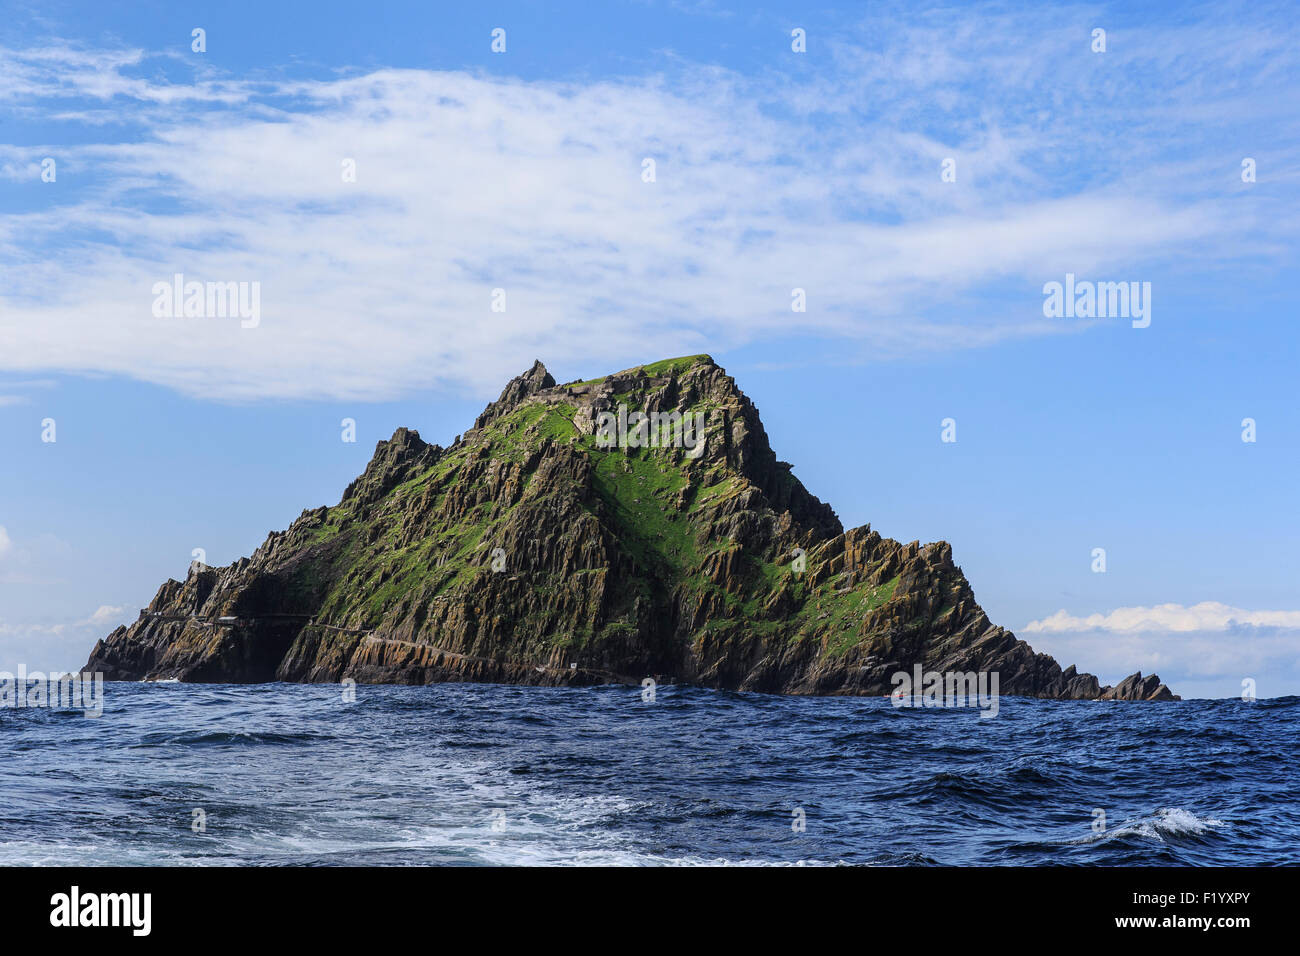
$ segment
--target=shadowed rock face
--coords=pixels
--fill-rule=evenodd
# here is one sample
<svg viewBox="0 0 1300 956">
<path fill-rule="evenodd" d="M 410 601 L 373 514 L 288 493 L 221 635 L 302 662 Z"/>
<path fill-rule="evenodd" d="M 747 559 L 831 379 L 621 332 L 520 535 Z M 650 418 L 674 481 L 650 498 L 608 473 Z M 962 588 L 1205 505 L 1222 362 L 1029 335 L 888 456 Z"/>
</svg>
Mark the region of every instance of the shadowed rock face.
<svg viewBox="0 0 1300 956">
<path fill-rule="evenodd" d="M 898 671 L 997 672 L 1002 694 L 1061 699 L 1177 700 L 1157 678 L 1136 674 L 1112 688 L 1040 654 L 985 617 L 946 542 L 900 544 L 862 526 L 845 532 L 831 508 L 809 493 L 772 451 L 755 407 L 707 355 L 659 362 L 587 382 L 558 386 L 540 363 L 514 380 L 450 448 L 427 444 L 413 431 L 398 428 L 334 507 L 306 511 L 285 531 L 272 533 L 253 555 L 224 568 L 193 567 L 184 582 L 167 581 L 137 621 L 96 644 L 85 669 L 123 680 L 370 682 L 486 681 L 552 685 L 655 680 L 794 694 L 889 694 Z M 704 447 L 601 447 L 600 414 L 628 412 L 703 414 Z"/>
</svg>

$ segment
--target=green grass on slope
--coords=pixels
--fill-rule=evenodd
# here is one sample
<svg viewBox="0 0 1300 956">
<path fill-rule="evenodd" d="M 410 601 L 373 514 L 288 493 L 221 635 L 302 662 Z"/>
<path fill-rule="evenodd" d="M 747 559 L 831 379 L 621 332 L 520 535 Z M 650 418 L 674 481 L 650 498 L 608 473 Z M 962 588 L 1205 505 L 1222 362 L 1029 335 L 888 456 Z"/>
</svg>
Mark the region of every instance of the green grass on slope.
<svg viewBox="0 0 1300 956">
<path fill-rule="evenodd" d="M 375 626 L 388 610 L 415 591 L 430 597 L 450 593 L 465 585 L 487 569 L 493 530 L 508 520 L 517 504 L 490 516 L 491 504 L 484 502 L 443 526 L 403 546 L 398 543 L 404 521 L 412 520 L 405 504 L 431 487 L 439 489 L 426 507 L 428 511 L 438 513 L 447 494 L 455 485 L 455 474 L 475 451 L 476 444 L 469 444 L 449 453 L 433 465 L 396 486 L 365 519 L 350 518 L 344 505 L 329 511 L 323 524 L 310 532 L 313 541 L 322 541 L 346 528 L 353 532 L 358 546 L 349 549 L 344 566 L 334 568 L 334 584 L 326 596 L 320 611 L 321 618 L 353 618 L 359 610 L 363 627 Z M 491 443 L 490 458 L 522 462 L 545 436 L 563 442 L 578 433 L 572 423 L 573 407 L 532 403 L 511 412 L 484 429 L 483 438 Z"/>
<path fill-rule="evenodd" d="M 788 631 L 797 639 L 827 632 L 837 635 L 826 653 L 840 656 L 863 639 L 857 634 L 863 619 L 893 596 L 897 578 L 871 590 L 861 587 L 837 596 L 829 583 L 810 595 L 803 580 L 792 574 L 788 560 L 776 563 L 754 553 L 741 553 L 734 569 L 738 579 L 728 592 L 699 571 L 703 559 L 716 552 L 739 547 L 730 541 L 701 541 L 707 511 L 748 490 L 749 482 L 724 467 L 686 459 L 674 464 L 675 450 L 662 448 L 614 449 L 596 448 L 594 436 L 581 434 L 572 421 L 576 410 L 570 403 L 530 401 L 491 423 L 473 440 L 444 455 L 438 462 L 401 483 L 364 520 L 350 514 L 346 504 L 328 510 L 321 525 L 307 532 L 313 545 L 346 531 L 353 535 L 328 572 L 333 582 L 321 610 L 322 617 L 359 618 L 374 627 L 392 607 L 414 592 L 427 597 L 454 593 L 486 570 L 495 529 L 511 517 L 513 506 L 493 515 L 493 504 L 483 503 L 466 513 L 448 517 L 446 526 L 429 529 L 407 545 L 398 545 L 410 500 L 437 489 L 423 509 L 438 514 L 461 469 L 486 441 L 490 459 L 522 462 L 546 437 L 562 444 L 575 439 L 593 462 L 593 485 L 620 548 L 638 568 L 636 587 L 621 602 L 625 613 L 638 595 L 659 603 L 674 586 L 701 599 L 712 594 L 726 616 L 709 626 L 742 626 L 751 633 Z M 658 376 L 690 367 L 706 356 L 686 356 L 641 366 L 648 375 Z M 784 605 L 799 608 L 786 619 L 763 620 L 767 603 L 782 588 L 789 589 Z M 594 635 L 566 632 L 554 635 L 557 643 L 581 645 Z M 616 616 L 604 630 L 608 634 L 632 626 Z M 681 511 L 676 506 L 689 481 L 695 484 Z M 708 410 L 706 402 L 683 412 Z M 630 403 L 645 396 L 629 393 Z"/>
<path fill-rule="evenodd" d="M 698 363 L 705 360 L 712 361 L 711 356 L 702 353 L 695 355 L 664 359 L 646 365 L 638 366 L 625 370 L 627 372 L 644 371 L 648 376 L 659 377 L 674 372 L 683 372 Z M 570 383 L 565 387 L 578 387 L 599 384 L 611 376 L 606 375 L 591 379 Z"/>
</svg>

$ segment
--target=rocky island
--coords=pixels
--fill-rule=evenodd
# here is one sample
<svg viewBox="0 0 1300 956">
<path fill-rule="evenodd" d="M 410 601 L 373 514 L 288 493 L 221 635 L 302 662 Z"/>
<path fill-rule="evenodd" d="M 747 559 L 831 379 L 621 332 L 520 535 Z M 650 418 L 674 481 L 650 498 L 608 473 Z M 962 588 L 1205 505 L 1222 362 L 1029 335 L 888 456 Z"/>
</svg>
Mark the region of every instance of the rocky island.
<svg viewBox="0 0 1300 956">
<path fill-rule="evenodd" d="M 1177 700 L 1158 677 L 1136 674 L 1112 688 L 1039 652 L 987 619 L 946 542 L 901 544 L 864 526 L 845 531 L 831 507 L 810 494 L 770 447 L 756 408 L 709 356 L 660 361 L 594 380 L 558 385 L 540 362 L 512 381 L 466 432 L 445 449 L 399 427 L 334 506 L 307 510 L 285 531 L 272 533 L 253 555 L 220 569 L 194 564 L 184 582 L 168 580 L 138 620 L 97 642 L 85 667 L 111 680 L 177 679 L 195 682 L 297 682 L 422 683 L 462 681 L 573 685 L 654 680 L 763 692 L 821 695 L 888 695 L 893 674 L 920 666 L 938 672 L 997 672 L 1003 695 L 1064 699 Z M 700 434 L 683 436 L 682 421 L 698 422 Z"/>
</svg>

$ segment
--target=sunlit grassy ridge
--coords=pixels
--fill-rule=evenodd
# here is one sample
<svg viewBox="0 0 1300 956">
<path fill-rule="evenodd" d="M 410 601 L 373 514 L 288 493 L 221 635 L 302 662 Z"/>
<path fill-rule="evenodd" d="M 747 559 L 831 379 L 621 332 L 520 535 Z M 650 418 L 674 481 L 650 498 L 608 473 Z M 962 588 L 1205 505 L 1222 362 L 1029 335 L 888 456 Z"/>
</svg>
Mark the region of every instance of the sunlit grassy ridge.
<svg viewBox="0 0 1300 956">
<path fill-rule="evenodd" d="M 326 509 L 306 532 L 328 571 L 315 567 L 303 573 L 331 580 L 320 606 L 319 618 L 358 628 L 378 628 L 396 608 L 433 600 L 454 600 L 472 594 L 478 577 L 490 573 L 490 552 L 517 511 L 556 490 L 535 485 L 539 451 L 547 441 L 586 455 L 591 464 L 590 487 L 577 496 L 634 570 L 611 615 L 598 629 L 560 628 L 550 635 L 556 646 L 578 646 L 635 629 L 634 600 L 662 601 L 670 592 L 695 605 L 707 599 L 715 610 L 701 628 L 701 632 L 745 629 L 758 635 L 784 631 L 792 641 L 834 632 L 826 653 L 839 656 L 862 639 L 862 622 L 891 598 L 898 578 L 874 588 L 860 587 L 836 594 L 838 579 L 813 588 L 791 571 L 788 555 L 769 555 L 746 549 L 713 533 L 714 517 L 755 487 L 721 461 L 691 461 L 678 448 L 599 448 L 594 436 L 574 423 L 579 403 L 564 399 L 565 392 L 605 382 L 609 376 L 559 387 L 545 397 L 527 399 L 401 481 L 363 515 L 357 515 L 348 501 Z M 667 377 L 681 375 L 709 357 L 701 355 L 667 359 L 616 374 L 627 384 L 613 393 L 615 401 L 637 402 Z M 486 499 L 466 505 L 477 494 L 489 494 L 488 476 L 506 463 L 521 468 L 519 498 L 508 505 Z M 708 572 L 709 559 L 730 558 L 731 575 L 725 587 Z M 718 404 L 704 397 L 677 410 L 708 415 Z M 562 587 L 566 582 L 531 573 L 527 579 L 534 588 Z M 778 591 L 783 599 L 775 612 L 768 609 Z"/>
</svg>

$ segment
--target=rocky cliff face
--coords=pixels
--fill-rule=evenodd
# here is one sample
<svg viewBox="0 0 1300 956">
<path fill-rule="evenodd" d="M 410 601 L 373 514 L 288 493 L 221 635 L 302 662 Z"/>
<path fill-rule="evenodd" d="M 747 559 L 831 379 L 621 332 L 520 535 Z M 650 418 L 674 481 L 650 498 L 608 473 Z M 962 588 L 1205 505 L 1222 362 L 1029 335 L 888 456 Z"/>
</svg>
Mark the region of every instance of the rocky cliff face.
<svg viewBox="0 0 1300 956">
<path fill-rule="evenodd" d="M 193 567 L 184 582 L 167 581 L 138 620 L 97 643 L 85 668 L 108 678 L 232 682 L 284 681 L 421 683 L 460 680 L 544 684 L 639 683 L 644 677 L 726 688 L 801 694 L 889 694 L 892 675 L 921 663 L 926 671 L 997 672 L 1002 694 L 1067 699 L 1176 699 L 1156 677 L 1132 676 L 1113 689 L 1056 662 L 988 621 L 946 543 L 900 544 L 864 527 L 845 531 L 830 507 L 811 495 L 772 452 L 755 407 L 707 355 L 650 364 L 592 381 L 557 385 L 540 363 L 508 384 L 467 433 L 445 449 L 404 428 L 377 446 L 373 460 L 335 506 L 305 511 L 286 531 L 273 533 L 253 555 L 224 568 Z M 653 447 L 604 446 L 609 418 L 622 405 L 630 412 L 700 414 L 703 447 L 676 447 L 672 421 L 658 420 Z"/>
</svg>

